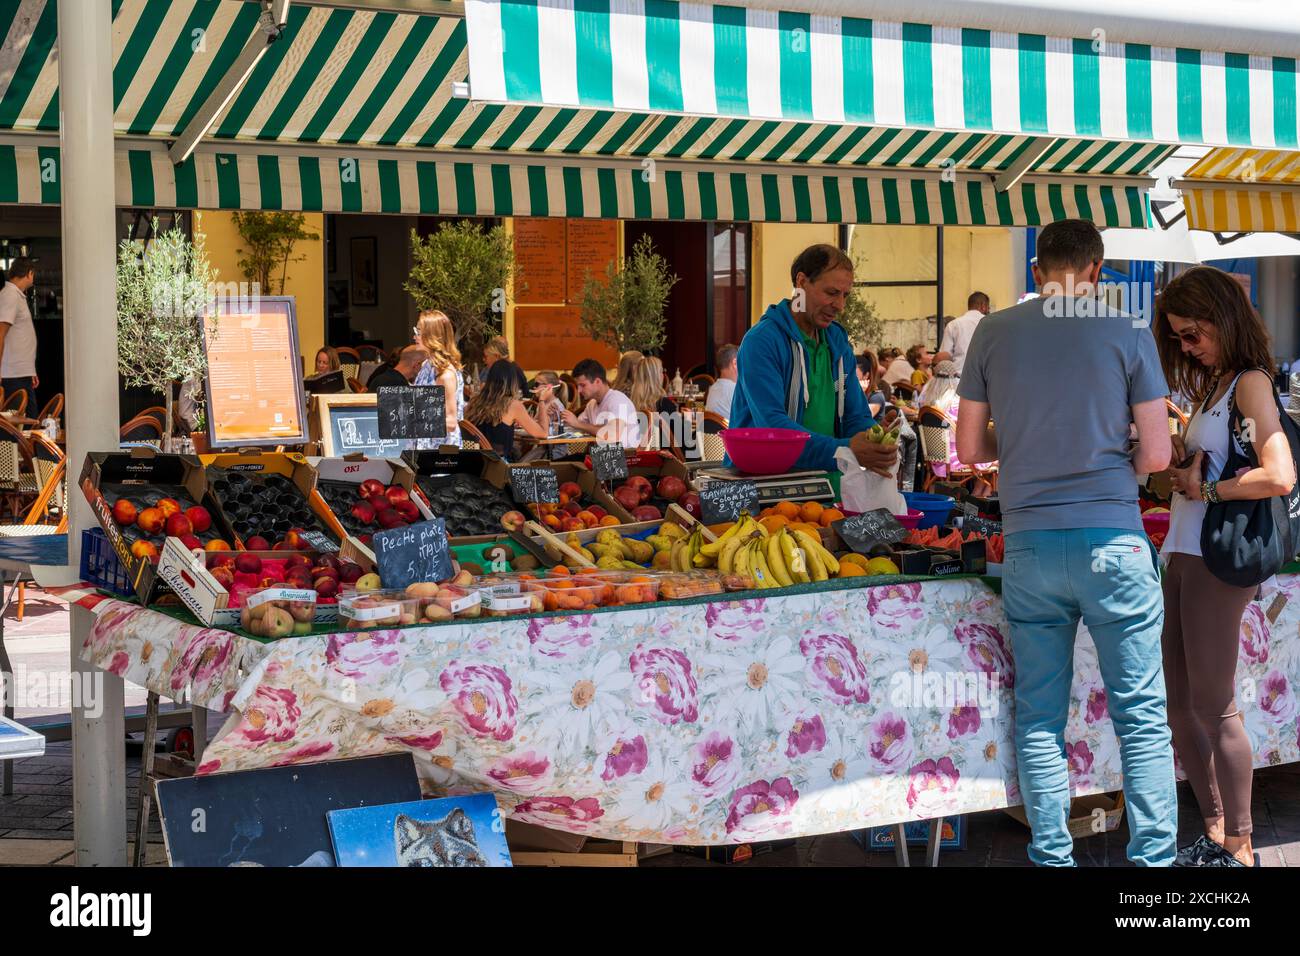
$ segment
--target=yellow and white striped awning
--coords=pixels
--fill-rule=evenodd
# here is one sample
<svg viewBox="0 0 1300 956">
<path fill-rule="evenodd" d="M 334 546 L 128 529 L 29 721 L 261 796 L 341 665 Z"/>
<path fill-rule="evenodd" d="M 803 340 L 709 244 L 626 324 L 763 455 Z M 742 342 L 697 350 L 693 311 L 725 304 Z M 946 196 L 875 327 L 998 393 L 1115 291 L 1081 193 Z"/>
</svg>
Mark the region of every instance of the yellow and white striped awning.
<svg viewBox="0 0 1300 956">
<path fill-rule="evenodd" d="M 1189 228 L 1217 232 L 1271 232 L 1300 233 L 1300 152 L 1270 149 L 1221 148 L 1211 151 L 1187 171 L 1179 184 L 1184 196 Z"/>
</svg>

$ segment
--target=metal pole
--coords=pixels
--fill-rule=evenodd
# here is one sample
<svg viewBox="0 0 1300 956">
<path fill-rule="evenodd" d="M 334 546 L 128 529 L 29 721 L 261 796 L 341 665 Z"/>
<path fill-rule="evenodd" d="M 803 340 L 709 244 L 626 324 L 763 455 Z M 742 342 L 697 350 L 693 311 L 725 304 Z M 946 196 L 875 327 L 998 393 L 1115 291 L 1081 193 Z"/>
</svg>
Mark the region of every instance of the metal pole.
<svg viewBox="0 0 1300 956">
<path fill-rule="evenodd" d="M 936 337 L 935 350 L 939 349 L 942 345 L 945 321 L 944 320 L 944 232 L 942 226 L 936 226 Z"/>
<path fill-rule="evenodd" d="M 75 484 L 87 451 L 116 448 L 118 421 L 115 260 L 112 9 L 108 0 L 58 5 L 62 235 L 65 308 L 65 361 L 69 483 Z M 74 835 L 77 865 L 126 865 L 126 851 L 123 689 L 121 679 L 102 673 L 102 692 L 94 701 L 74 700 L 71 717 L 73 742 Z M 79 567 L 81 532 L 95 523 L 87 501 L 75 490 L 68 495 L 70 509 L 68 556 L 70 568 Z M 80 661 L 80 650 L 93 618 L 88 610 L 72 607 L 70 649 L 74 672 L 90 669 Z M 86 703 L 104 707 L 97 717 L 87 717 Z"/>
</svg>

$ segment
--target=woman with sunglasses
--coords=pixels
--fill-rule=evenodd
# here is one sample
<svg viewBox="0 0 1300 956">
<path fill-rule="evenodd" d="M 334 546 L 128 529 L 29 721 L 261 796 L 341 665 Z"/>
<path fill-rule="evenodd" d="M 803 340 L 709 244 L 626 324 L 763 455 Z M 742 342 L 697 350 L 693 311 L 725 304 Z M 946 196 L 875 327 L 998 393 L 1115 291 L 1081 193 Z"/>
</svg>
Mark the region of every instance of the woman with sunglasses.
<svg viewBox="0 0 1300 956">
<path fill-rule="evenodd" d="M 1274 369 L 1268 333 L 1240 284 L 1224 272 L 1201 265 L 1174 279 L 1157 300 L 1154 330 L 1164 370 L 1171 387 L 1197 404 L 1183 439 L 1173 438 L 1175 466 L 1169 470 L 1175 493 L 1169 531 L 1163 548 L 1165 611 L 1162 645 L 1168 712 L 1174 747 L 1191 784 L 1207 833 L 1179 852 L 1176 865 L 1230 867 L 1255 865 L 1251 834 L 1252 747 L 1235 701 L 1235 678 L 1242 615 L 1258 590 L 1227 585 L 1210 572 L 1200 553 L 1201 530 L 1208 502 L 1263 499 L 1288 493 L 1295 482 L 1294 466 L 1273 390 Z M 1251 444 L 1258 467 L 1222 475 L 1231 442 Z M 1229 424 L 1234 404 L 1243 421 L 1254 423 L 1253 434 L 1231 435 Z"/>
</svg>

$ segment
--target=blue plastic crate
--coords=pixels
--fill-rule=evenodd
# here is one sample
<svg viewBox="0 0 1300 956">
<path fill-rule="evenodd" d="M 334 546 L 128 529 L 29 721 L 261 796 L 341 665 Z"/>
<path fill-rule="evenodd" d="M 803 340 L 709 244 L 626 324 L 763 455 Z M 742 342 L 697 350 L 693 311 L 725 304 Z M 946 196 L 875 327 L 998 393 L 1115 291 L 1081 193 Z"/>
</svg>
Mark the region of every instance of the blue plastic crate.
<svg viewBox="0 0 1300 956">
<path fill-rule="evenodd" d="M 135 594 L 129 576 L 104 532 L 96 528 L 83 530 L 80 569 L 81 578 L 101 589 L 125 598 L 130 598 Z"/>
</svg>

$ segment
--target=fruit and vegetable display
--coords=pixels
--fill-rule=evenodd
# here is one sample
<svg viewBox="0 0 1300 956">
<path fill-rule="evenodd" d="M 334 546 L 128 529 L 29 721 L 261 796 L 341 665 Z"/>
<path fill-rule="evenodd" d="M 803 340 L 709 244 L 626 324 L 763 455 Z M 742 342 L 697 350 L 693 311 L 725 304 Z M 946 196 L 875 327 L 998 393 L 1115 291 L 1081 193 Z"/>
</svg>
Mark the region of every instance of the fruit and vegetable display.
<svg viewBox="0 0 1300 956">
<path fill-rule="evenodd" d="M 367 545 L 374 532 L 402 527 L 425 519 L 406 488 L 399 484 L 385 485 L 377 479 L 369 479 L 359 484 L 340 481 L 318 480 L 317 490 L 348 534 Z"/>
<path fill-rule="evenodd" d="M 408 586 L 403 593 L 405 598 L 418 600 L 419 620 L 430 622 L 436 622 L 455 619 L 470 619 L 479 617 L 482 612 L 481 592 L 472 586 L 474 579 L 472 574 L 462 569 L 452 578 L 443 582 L 414 583 Z"/>
<path fill-rule="evenodd" d="M 820 536 L 802 528 L 779 525 L 772 531 L 743 510 L 739 520 L 726 529 L 714 542 L 704 542 L 699 531 L 692 535 L 676 558 L 678 568 L 685 564 L 697 568 L 716 567 L 723 576 L 723 583 L 729 590 L 742 588 L 747 579 L 758 589 L 770 589 L 855 574 L 852 569 L 845 570 L 840 560 L 821 543 Z"/>
<path fill-rule="evenodd" d="M 305 550 L 307 545 L 300 535 L 313 531 L 333 537 L 325 525 L 313 512 L 306 498 L 287 475 L 251 473 L 210 467 L 208 471 L 212 489 L 235 532 L 247 550 Z"/>
<path fill-rule="evenodd" d="M 444 518 L 448 535 L 452 537 L 461 537 L 499 534 L 503 528 L 502 517 L 512 511 L 520 517 L 516 527 L 523 525 L 524 517 L 515 510 L 516 506 L 508 490 L 497 488 L 485 479 L 465 474 L 458 474 L 444 478 L 420 477 L 416 482 L 428 501 L 432 514 Z"/>
<path fill-rule="evenodd" d="M 669 504 L 676 504 L 697 520 L 701 517 L 702 512 L 698 493 L 690 490 L 681 478 L 671 475 L 661 477 L 654 483 L 646 476 L 632 475 L 614 488 L 613 496 L 618 503 L 631 514 L 635 521 L 652 521 L 664 519 Z"/>
<path fill-rule="evenodd" d="M 971 541 L 982 540 L 986 541 L 986 560 L 991 563 L 1002 563 L 1004 551 L 1003 534 L 987 535 L 983 533 L 972 531 L 964 533 L 957 529 L 942 529 L 937 526 L 921 530 L 912 530 L 903 543 L 922 547 L 960 552 L 962 545 Z"/>
<path fill-rule="evenodd" d="M 559 486 L 559 503 L 530 503 L 527 507 L 535 519 L 551 531 L 573 532 L 601 526 L 612 526 L 622 523 L 617 516 L 609 514 L 603 507 L 584 496 L 580 485 L 575 482 L 565 482 Z M 514 530 L 526 520 L 521 512 L 513 511 L 502 516 L 501 525 L 507 530 Z"/>
<path fill-rule="evenodd" d="M 303 636 L 311 633 L 316 609 L 317 595 L 313 590 L 279 587 L 271 587 L 249 594 L 242 608 L 240 622 L 243 629 L 256 636 L 272 639 L 277 639 L 294 635 Z"/>
<path fill-rule="evenodd" d="M 166 537 L 178 537 L 191 549 L 229 550 L 231 545 L 222 538 L 209 509 L 193 501 L 182 488 L 106 484 L 99 489 L 110 505 L 113 520 L 126 541 L 133 555 L 157 563 Z"/>
<path fill-rule="evenodd" d="M 228 593 L 227 607 L 246 608 L 255 593 L 271 588 L 284 587 L 315 592 L 317 603 L 335 603 L 344 588 L 368 585 L 379 586 L 378 576 L 366 573 L 360 565 L 331 553 L 315 554 L 299 551 L 285 555 L 281 552 L 243 552 L 208 553 L 205 557 L 207 570 Z"/>
</svg>

